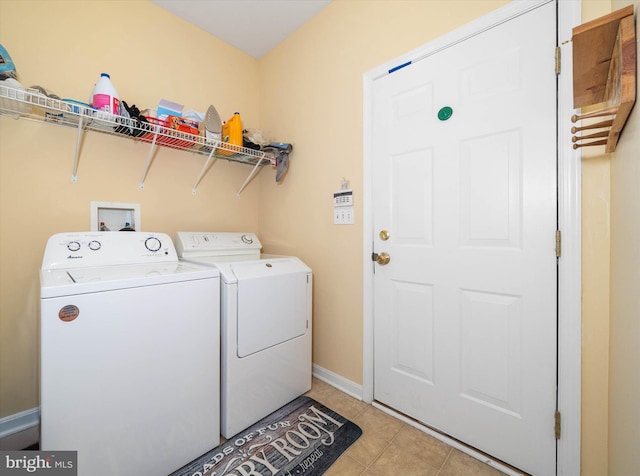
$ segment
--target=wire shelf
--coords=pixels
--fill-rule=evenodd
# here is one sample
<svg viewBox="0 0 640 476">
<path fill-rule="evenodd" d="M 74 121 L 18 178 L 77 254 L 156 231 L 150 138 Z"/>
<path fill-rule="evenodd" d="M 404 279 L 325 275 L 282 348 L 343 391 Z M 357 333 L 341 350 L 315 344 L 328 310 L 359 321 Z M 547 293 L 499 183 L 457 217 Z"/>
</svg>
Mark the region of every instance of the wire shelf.
<svg viewBox="0 0 640 476">
<path fill-rule="evenodd" d="M 257 171 L 258 167 L 268 164 L 276 165 L 275 157 L 262 151 L 243 147 L 176 130 L 166 126 L 165 122 L 150 118 L 148 123 L 140 122 L 128 117 L 97 111 L 89 106 L 71 100 L 57 99 L 48 96 L 35 89 L 16 89 L 0 84 L 0 115 L 46 123 L 59 126 L 78 128 L 78 139 L 72 181 L 76 182 L 78 158 L 82 132 L 90 131 L 136 141 L 149 143 L 151 148 L 140 186 L 144 189 L 144 181 L 156 146 L 183 151 L 207 157 L 207 160 L 193 188 L 194 195 L 198 184 L 208 169 L 211 160 L 220 159 L 247 164 L 254 166 L 249 176 L 238 193 L 238 195 Z"/>
</svg>

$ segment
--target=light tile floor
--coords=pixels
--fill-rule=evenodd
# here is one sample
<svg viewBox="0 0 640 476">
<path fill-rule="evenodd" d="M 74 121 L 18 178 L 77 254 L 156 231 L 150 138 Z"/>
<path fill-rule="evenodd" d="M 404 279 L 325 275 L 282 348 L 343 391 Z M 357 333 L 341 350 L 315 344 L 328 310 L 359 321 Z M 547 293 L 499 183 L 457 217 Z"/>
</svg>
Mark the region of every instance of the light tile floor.
<svg viewBox="0 0 640 476">
<path fill-rule="evenodd" d="M 359 439 L 341 455 L 325 474 L 327 476 L 386 476 L 392 475 L 415 476 L 495 476 L 505 474 L 430 436 L 370 405 L 356 399 L 319 380 L 314 378 L 312 388 L 307 395 L 357 424 L 363 432 Z"/>
</svg>

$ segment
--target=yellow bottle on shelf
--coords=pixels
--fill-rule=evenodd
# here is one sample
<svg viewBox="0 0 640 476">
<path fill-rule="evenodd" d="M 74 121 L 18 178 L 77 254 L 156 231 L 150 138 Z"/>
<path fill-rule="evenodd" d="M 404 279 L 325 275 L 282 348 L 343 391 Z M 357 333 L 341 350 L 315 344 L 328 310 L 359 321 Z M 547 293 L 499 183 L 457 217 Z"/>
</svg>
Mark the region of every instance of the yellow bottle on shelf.
<svg viewBox="0 0 640 476">
<path fill-rule="evenodd" d="M 243 133 L 242 124 L 239 112 L 235 112 L 231 118 L 222 125 L 222 142 L 224 142 L 237 147 L 230 147 L 237 152 L 233 152 L 229 150 L 221 149 L 216 150 L 218 153 L 224 155 L 233 155 L 242 151 L 238 148 L 243 146 Z"/>
</svg>

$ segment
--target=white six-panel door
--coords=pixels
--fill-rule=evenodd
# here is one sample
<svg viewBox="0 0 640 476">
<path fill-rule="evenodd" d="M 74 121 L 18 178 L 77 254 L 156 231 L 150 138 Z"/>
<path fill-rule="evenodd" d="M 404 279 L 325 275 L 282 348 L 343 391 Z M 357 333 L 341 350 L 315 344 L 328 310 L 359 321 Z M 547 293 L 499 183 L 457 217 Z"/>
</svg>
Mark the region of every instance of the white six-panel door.
<svg viewBox="0 0 640 476">
<path fill-rule="evenodd" d="M 556 82 L 554 64 L 556 15 L 553 1 L 375 81 L 373 99 L 373 200 L 374 252 L 390 254 L 389 264 L 374 266 L 374 399 L 534 475 L 555 474 L 554 416 L 556 405 L 556 313 L 557 301 L 555 239 L 556 219 Z"/>
</svg>

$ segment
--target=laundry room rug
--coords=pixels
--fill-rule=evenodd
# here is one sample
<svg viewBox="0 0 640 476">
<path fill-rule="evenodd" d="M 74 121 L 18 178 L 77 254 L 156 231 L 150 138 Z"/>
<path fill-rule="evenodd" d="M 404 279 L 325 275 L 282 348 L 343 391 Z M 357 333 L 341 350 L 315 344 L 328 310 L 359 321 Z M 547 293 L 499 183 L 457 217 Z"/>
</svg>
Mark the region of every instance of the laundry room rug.
<svg viewBox="0 0 640 476">
<path fill-rule="evenodd" d="M 318 476 L 323 474 L 350 445 L 360 437 L 362 430 L 356 425 L 331 409 L 306 396 L 301 396 L 187 465 L 175 472 L 171 476 L 239 476 L 250 475 L 271 476 L 277 474 L 284 476 Z"/>
</svg>

